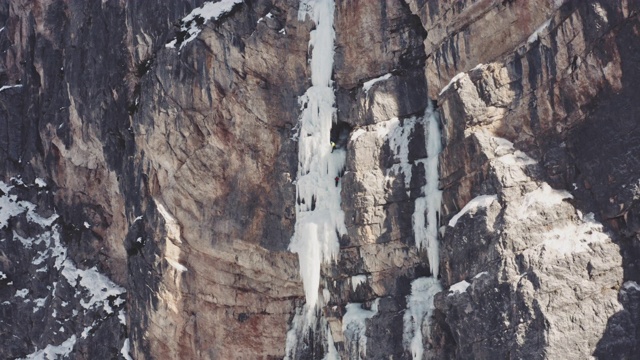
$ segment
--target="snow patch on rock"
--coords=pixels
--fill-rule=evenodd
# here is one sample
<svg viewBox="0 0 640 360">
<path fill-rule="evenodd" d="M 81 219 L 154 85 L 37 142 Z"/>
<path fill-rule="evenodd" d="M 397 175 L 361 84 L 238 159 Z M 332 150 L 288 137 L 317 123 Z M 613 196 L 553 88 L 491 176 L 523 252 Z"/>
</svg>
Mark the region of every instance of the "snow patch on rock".
<svg viewBox="0 0 640 360">
<path fill-rule="evenodd" d="M 526 194 L 519 209 L 518 216 L 521 219 L 531 216 L 534 212 L 530 208 L 535 204 L 539 204 L 545 207 L 552 207 L 561 204 L 566 199 L 572 199 L 573 195 L 567 191 L 563 190 L 557 190 L 552 188 L 546 183 L 542 183 L 542 185 L 537 189 Z"/>
<path fill-rule="evenodd" d="M 450 286 L 448 296 L 451 296 L 460 293 L 466 292 L 467 289 L 470 285 L 470 283 L 465 280 L 464 280 Z"/>
<path fill-rule="evenodd" d="M 355 292 L 359 285 L 360 285 L 367 282 L 367 276 L 362 274 L 360 275 L 356 275 L 351 277 L 352 292 L 353 291 Z"/>
<path fill-rule="evenodd" d="M 62 343 L 56 346 L 52 345 L 47 345 L 44 349 L 35 351 L 34 353 L 27 355 L 24 359 L 32 359 L 36 360 L 51 359 L 56 359 L 65 358 L 70 356 L 76 342 L 76 337 L 77 336 L 73 335 Z"/>
<path fill-rule="evenodd" d="M 363 84 L 363 89 L 367 94 L 374 84 L 375 84 L 382 81 L 388 80 L 392 75 L 393 74 L 389 73 L 382 76 L 372 79 L 368 81 Z"/>
<path fill-rule="evenodd" d="M 216 21 L 222 16 L 232 11 L 235 6 L 245 1 L 243 0 L 222 0 L 217 2 L 207 1 L 200 7 L 195 9 L 180 21 L 181 25 L 181 33 L 185 38 L 181 41 L 175 39 L 166 44 L 165 47 L 170 48 L 174 48 L 178 45 L 180 50 L 188 43 L 195 39 L 200 33 L 204 25 L 209 21 Z"/>
<path fill-rule="evenodd" d="M 495 201 L 497 201 L 497 195 L 482 195 L 476 197 L 467 203 L 455 216 L 451 218 L 448 224 L 451 227 L 455 227 L 459 219 L 464 215 L 479 208 L 487 208 Z"/>
</svg>

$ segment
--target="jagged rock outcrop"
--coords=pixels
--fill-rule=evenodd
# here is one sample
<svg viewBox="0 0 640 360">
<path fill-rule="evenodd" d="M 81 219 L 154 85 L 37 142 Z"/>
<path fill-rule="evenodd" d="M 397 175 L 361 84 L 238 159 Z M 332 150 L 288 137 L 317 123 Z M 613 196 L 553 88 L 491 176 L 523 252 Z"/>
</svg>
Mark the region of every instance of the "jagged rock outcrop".
<svg viewBox="0 0 640 360">
<path fill-rule="evenodd" d="M 432 44 L 434 65 L 426 69 L 429 84 L 440 84 L 440 88 L 429 87 L 431 96 L 437 95 L 443 116 L 445 149 L 441 158 L 441 184 L 444 189 L 443 212 L 447 221 L 477 195 L 497 195 L 495 200 L 459 218 L 457 225 L 446 227 L 441 255 L 444 286 L 464 281 L 471 282 L 467 291 L 441 293 L 436 299 L 435 330 L 449 333 L 433 344 L 433 356 L 468 358 L 588 358 L 633 358 L 636 345 L 636 306 L 623 301 L 637 279 L 633 189 L 638 178 L 632 154 L 637 146 L 636 120 L 624 114 L 635 113 L 628 100 L 633 88 L 624 85 L 638 74 L 631 66 L 638 51 L 627 43 L 638 25 L 638 4 L 631 2 L 551 2 L 528 9 L 529 3 L 516 2 L 482 2 L 448 11 L 424 7 L 418 10 L 428 27 L 443 28 L 433 20 L 449 16 L 453 25 L 446 25 L 450 34 L 455 33 L 457 19 L 476 18 L 468 28 L 446 38 L 434 33 Z M 481 36 L 488 28 L 497 30 L 496 39 L 502 38 L 501 23 L 519 19 L 503 41 L 496 41 L 496 46 L 482 46 Z M 442 80 L 454 77 L 449 86 Z M 620 338 L 608 335 L 613 330 Z"/>
<path fill-rule="evenodd" d="M 305 11 L 329 0 L 117 1 L 0 0 L 0 163 L 3 181 L 0 203 L 0 260 L 0 358 L 23 358 L 44 351 L 73 358 L 200 359 L 266 358 L 482 358 L 634 358 L 639 343 L 640 293 L 637 259 L 640 222 L 640 179 L 636 92 L 640 3 L 633 1 L 365 0 L 335 1 L 332 79 L 334 124 L 329 138 L 345 156 L 344 168 L 335 175 L 345 222 L 336 258 L 322 264 L 314 322 L 300 331 L 306 298 L 300 268 L 307 259 L 289 251 L 297 220 L 300 136 L 300 117 L 310 105 L 300 99 L 313 86 L 312 49 L 320 19 Z M 440 251 L 433 243 L 428 232 L 439 228 Z M 19 213 L 9 213 L 12 203 L 25 200 Z M 94 293 L 86 283 L 91 279 L 104 285 Z M 434 182 L 434 160 L 438 159 L 439 185 Z"/>
</svg>

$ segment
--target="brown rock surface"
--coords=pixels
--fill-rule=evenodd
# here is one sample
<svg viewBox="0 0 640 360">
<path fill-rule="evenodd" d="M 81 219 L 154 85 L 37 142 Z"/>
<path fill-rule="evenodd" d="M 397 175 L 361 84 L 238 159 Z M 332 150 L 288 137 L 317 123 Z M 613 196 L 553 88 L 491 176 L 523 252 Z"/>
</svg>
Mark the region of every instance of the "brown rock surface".
<svg viewBox="0 0 640 360">
<path fill-rule="evenodd" d="M 323 302 L 305 336 L 289 341 L 305 300 L 297 255 L 287 250 L 296 224 L 300 98 L 311 85 L 310 34 L 316 28 L 313 19 L 298 16 L 313 0 L 240 0 L 218 19 L 182 21 L 193 9 L 213 2 L 0 0 L 0 162 L 4 184 L 0 199 L 30 201 L 34 208 L 8 216 L 0 236 L 0 358 L 22 358 L 48 348 L 74 358 L 269 359 L 295 354 L 296 358 L 323 358 L 334 347 L 341 358 L 461 358 L 634 358 L 640 339 L 639 270 L 640 184 L 637 84 L 640 80 L 639 4 L 635 1 L 363 0 L 335 1 L 335 51 L 332 80 L 336 99 L 335 131 L 342 133 L 338 146 L 346 150 L 345 172 L 339 177 L 346 230 L 336 260 L 322 265 L 320 288 Z M 441 205 L 439 291 L 433 305 L 411 289 L 416 279 L 432 276 L 433 255 L 416 247 L 416 220 L 428 215 L 420 211 L 428 175 L 428 108 L 433 100 L 439 114 L 444 148 L 439 158 Z M 90 287 L 77 285 L 95 270 L 126 290 L 87 308 Z M 61 261 L 70 260 L 81 279 L 67 276 Z M 41 226 L 29 211 L 37 208 L 41 217 L 60 216 Z M 187 29 L 197 29 L 197 35 L 189 42 Z M 52 240 L 58 233 L 65 252 Z M 4 215 L 14 205 L 3 202 Z"/>
</svg>

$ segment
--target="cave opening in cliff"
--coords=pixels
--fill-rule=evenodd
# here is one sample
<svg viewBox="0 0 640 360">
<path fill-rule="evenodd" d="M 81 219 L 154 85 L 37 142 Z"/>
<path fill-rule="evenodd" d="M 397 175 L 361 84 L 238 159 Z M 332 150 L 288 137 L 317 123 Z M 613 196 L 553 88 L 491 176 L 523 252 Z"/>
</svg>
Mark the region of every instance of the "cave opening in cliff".
<svg viewBox="0 0 640 360">
<path fill-rule="evenodd" d="M 349 138 L 349 134 L 351 133 L 352 129 L 351 125 L 343 121 L 337 120 L 332 125 L 330 132 L 330 140 L 332 144 L 335 144 L 335 148 L 345 149 Z"/>
</svg>

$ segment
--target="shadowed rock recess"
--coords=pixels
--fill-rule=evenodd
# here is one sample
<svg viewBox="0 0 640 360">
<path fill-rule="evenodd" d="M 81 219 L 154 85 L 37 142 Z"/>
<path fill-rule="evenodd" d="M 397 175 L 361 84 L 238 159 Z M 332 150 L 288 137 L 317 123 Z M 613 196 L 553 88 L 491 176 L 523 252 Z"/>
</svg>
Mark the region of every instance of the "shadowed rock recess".
<svg viewBox="0 0 640 360">
<path fill-rule="evenodd" d="M 638 359 L 640 347 L 640 0 L 185 0 L 0 0 L 0 359 Z"/>
</svg>

